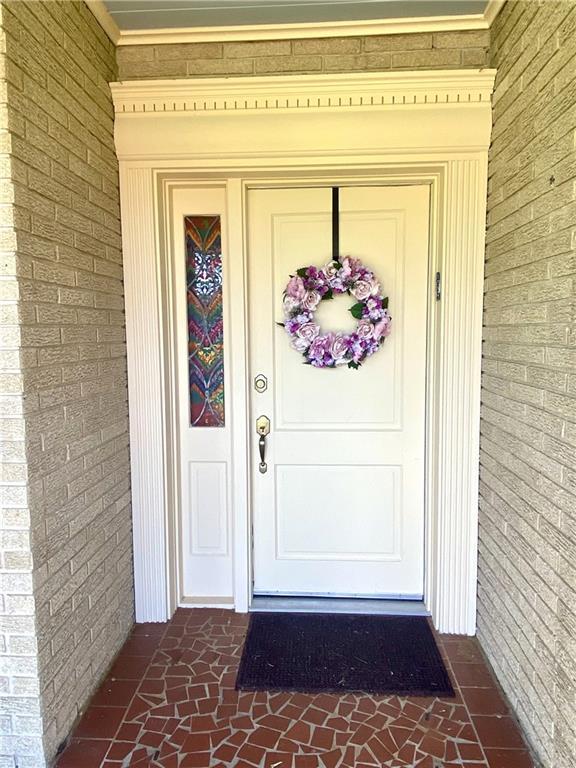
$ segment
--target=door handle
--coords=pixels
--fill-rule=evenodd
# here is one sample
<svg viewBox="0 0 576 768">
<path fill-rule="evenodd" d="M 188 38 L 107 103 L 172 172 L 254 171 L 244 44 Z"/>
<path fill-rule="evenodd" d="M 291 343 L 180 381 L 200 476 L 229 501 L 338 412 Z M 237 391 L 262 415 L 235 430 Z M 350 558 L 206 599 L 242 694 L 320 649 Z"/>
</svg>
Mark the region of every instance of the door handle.
<svg viewBox="0 0 576 768">
<path fill-rule="evenodd" d="M 259 442 L 258 442 L 260 458 L 259 469 L 260 473 L 263 474 L 267 472 L 267 464 L 265 460 L 266 444 L 266 437 L 270 431 L 270 421 L 268 417 L 262 414 L 256 421 L 256 430 L 259 437 Z"/>
</svg>

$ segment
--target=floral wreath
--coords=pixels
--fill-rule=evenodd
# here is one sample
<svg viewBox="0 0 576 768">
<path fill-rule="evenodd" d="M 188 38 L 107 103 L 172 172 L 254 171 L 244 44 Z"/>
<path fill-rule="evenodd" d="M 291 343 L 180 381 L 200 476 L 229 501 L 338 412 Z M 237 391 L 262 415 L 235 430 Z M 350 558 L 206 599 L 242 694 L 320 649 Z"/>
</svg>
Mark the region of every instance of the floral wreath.
<svg viewBox="0 0 576 768">
<path fill-rule="evenodd" d="M 388 298 L 382 296 L 380 284 L 371 270 L 365 267 L 359 259 L 346 257 L 338 261 L 332 261 L 320 269 L 311 266 L 298 269 L 296 275 L 292 276 L 285 289 L 283 304 L 285 322 L 278 324 L 284 327 L 291 340 L 293 348 L 302 353 L 306 363 L 318 368 L 332 368 L 347 364 L 349 368 L 358 369 L 365 359 L 377 351 L 391 330 L 391 317 L 388 311 Z M 323 332 L 314 319 L 314 315 L 321 301 L 330 300 L 336 295 L 345 293 L 352 296 L 358 301 L 349 310 L 358 323 L 353 333 Z"/>
</svg>

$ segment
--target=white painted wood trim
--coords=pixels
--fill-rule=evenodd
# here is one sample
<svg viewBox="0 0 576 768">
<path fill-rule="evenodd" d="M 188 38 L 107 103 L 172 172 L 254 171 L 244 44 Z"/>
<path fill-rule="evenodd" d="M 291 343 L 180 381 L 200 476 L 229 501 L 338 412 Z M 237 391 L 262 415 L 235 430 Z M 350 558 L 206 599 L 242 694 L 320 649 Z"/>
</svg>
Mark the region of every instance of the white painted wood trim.
<svg viewBox="0 0 576 768">
<path fill-rule="evenodd" d="M 330 109 L 365 109 L 387 107 L 436 107 L 446 105 L 469 105 L 490 102 L 496 70 L 477 70 L 412 71 L 403 72 L 265 77 L 212 78 L 130 81 L 111 84 L 116 114 L 126 116 L 143 113 L 164 114 L 180 113 L 249 112 L 316 111 Z"/>
<path fill-rule="evenodd" d="M 426 601 L 439 631 L 473 634 L 475 630 L 478 453 L 480 388 L 480 353 L 487 156 L 490 137 L 490 100 L 474 102 L 436 102 L 432 111 L 396 102 L 375 115 L 379 145 L 364 151 L 367 122 L 362 106 L 335 105 L 329 115 L 308 105 L 297 120 L 306 120 L 306 112 L 322 119 L 324 128 L 335 125 L 336 115 L 353 113 L 363 129 L 343 132 L 347 144 L 338 150 L 278 152 L 270 148 L 289 139 L 276 133 L 295 129 L 288 116 L 278 123 L 264 123 L 257 151 L 236 152 L 237 132 L 255 127 L 253 121 L 243 128 L 245 113 L 230 127 L 234 114 L 211 112 L 211 128 L 220 125 L 218 151 L 204 150 L 194 134 L 206 128 L 193 114 L 181 114 L 168 125 L 165 117 L 153 111 L 117 115 L 117 145 L 120 158 L 129 358 L 131 436 L 133 459 L 134 527 L 138 620 L 163 620 L 170 612 L 168 575 L 173 567 L 166 544 L 169 496 L 164 485 L 169 478 L 166 404 L 161 390 L 166 366 L 161 345 L 164 307 L 160 287 L 161 247 L 155 251 L 154 222 L 156 218 L 153 177 L 227 180 L 230 209 L 230 241 L 239 255 L 234 310 L 236 323 L 245 318 L 243 207 L 241 189 L 257 183 L 321 183 L 340 178 L 388 178 L 396 183 L 434 183 L 432 230 L 434 237 L 433 256 L 443 273 L 443 299 L 436 309 L 437 334 L 431 347 L 435 362 L 429 385 L 439 398 L 429 414 L 429 479 Z M 248 451 L 246 440 L 246 377 L 244 328 L 238 332 L 235 377 L 244 378 L 234 396 L 234 496 L 235 608 L 246 611 L 250 594 Z M 423 147 L 421 131 L 409 131 L 411 125 L 422 123 L 427 136 L 429 127 L 422 114 L 430 114 L 442 127 L 444 147 Z M 142 137 L 137 160 L 130 159 L 131 145 Z M 388 125 L 401 114 L 401 130 L 386 131 Z M 170 155 L 173 141 L 184 136 L 186 141 Z M 468 132 L 475 132 L 471 147 L 466 146 Z M 427 82 L 440 73 L 423 73 Z M 345 94 L 348 83 L 345 77 L 341 88 Z M 477 73 L 480 84 L 485 73 Z"/>
<path fill-rule="evenodd" d="M 484 14 L 460 14 L 462 15 L 401 18 L 332 22 L 272 24 L 218 27 L 160 28 L 145 30 L 121 30 L 117 45 L 154 45 L 208 42 L 225 42 L 338 37 L 444 32 L 449 31 L 481 30 L 489 28 L 489 23 Z"/>
<path fill-rule="evenodd" d="M 491 26 L 498 15 L 504 6 L 506 0 L 488 0 L 488 2 L 483 15 L 486 22 L 490 28 Z"/>
<path fill-rule="evenodd" d="M 98 21 L 110 39 L 115 44 L 120 44 L 121 32 L 113 17 L 109 12 L 103 0 L 86 0 L 86 4 Z"/>
<path fill-rule="evenodd" d="M 165 621 L 169 616 L 169 597 L 167 559 L 166 491 L 165 480 L 166 470 L 164 408 L 163 353 L 161 332 L 160 283 L 157 260 L 153 174 L 151 168 L 121 168 L 120 174 L 128 375 L 134 563 L 136 621 Z"/>
<path fill-rule="evenodd" d="M 486 159 L 481 156 L 453 160 L 448 163 L 444 180 L 443 255 L 440 264 L 442 279 L 442 299 L 438 306 L 440 316 L 435 377 L 438 395 L 433 439 L 436 451 L 435 512 L 431 517 L 430 584 L 427 601 L 436 626 L 449 633 L 468 632 L 475 627 L 477 564 L 481 351 L 484 259 L 484 226 L 486 211 Z"/>
</svg>

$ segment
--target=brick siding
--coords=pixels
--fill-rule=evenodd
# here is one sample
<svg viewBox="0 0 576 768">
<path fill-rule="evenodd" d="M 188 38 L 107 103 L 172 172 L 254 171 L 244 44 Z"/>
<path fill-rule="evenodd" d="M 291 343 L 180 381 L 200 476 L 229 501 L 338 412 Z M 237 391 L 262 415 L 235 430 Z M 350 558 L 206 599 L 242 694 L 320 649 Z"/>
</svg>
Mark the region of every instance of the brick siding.
<svg viewBox="0 0 576 768">
<path fill-rule="evenodd" d="M 1 183 L 2 310 L 4 357 L 2 417 L 4 507 L 2 511 L 2 582 L 0 701 L 0 767 L 38 768 L 50 761 L 126 637 L 133 620 L 127 397 L 118 175 L 113 139 L 113 111 L 108 83 L 117 77 L 114 47 L 83 2 L 8 2 L 1 3 L 5 79 L 0 120 L 3 157 Z"/>
<path fill-rule="evenodd" d="M 368 71 L 477 68 L 487 65 L 489 34 L 487 30 L 454 32 L 401 34 L 397 35 L 312 39 L 280 40 L 276 41 L 123 46 L 118 47 L 117 54 L 120 80 L 156 78 L 265 75 Z"/>
<path fill-rule="evenodd" d="M 493 131 L 489 165 L 488 227 L 487 233 L 481 443 L 481 472 L 478 627 L 480 640 L 506 691 L 537 754 L 546 768 L 566 768 L 576 765 L 576 494 L 576 336 L 575 315 L 576 239 L 576 4 L 507 2 L 491 29 L 491 62 L 498 70 L 494 99 Z"/>
</svg>

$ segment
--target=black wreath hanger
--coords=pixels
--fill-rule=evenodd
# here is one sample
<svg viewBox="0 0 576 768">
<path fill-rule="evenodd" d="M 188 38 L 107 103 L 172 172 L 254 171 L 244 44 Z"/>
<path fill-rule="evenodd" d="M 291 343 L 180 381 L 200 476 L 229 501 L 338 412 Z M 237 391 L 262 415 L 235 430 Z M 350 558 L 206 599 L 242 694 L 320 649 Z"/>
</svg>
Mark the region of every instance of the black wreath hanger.
<svg viewBox="0 0 576 768">
<path fill-rule="evenodd" d="M 332 187 L 332 255 L 333 261 L 338 262 L 340 258 L 339 229 L 339 187 Z"/>
</svg>

